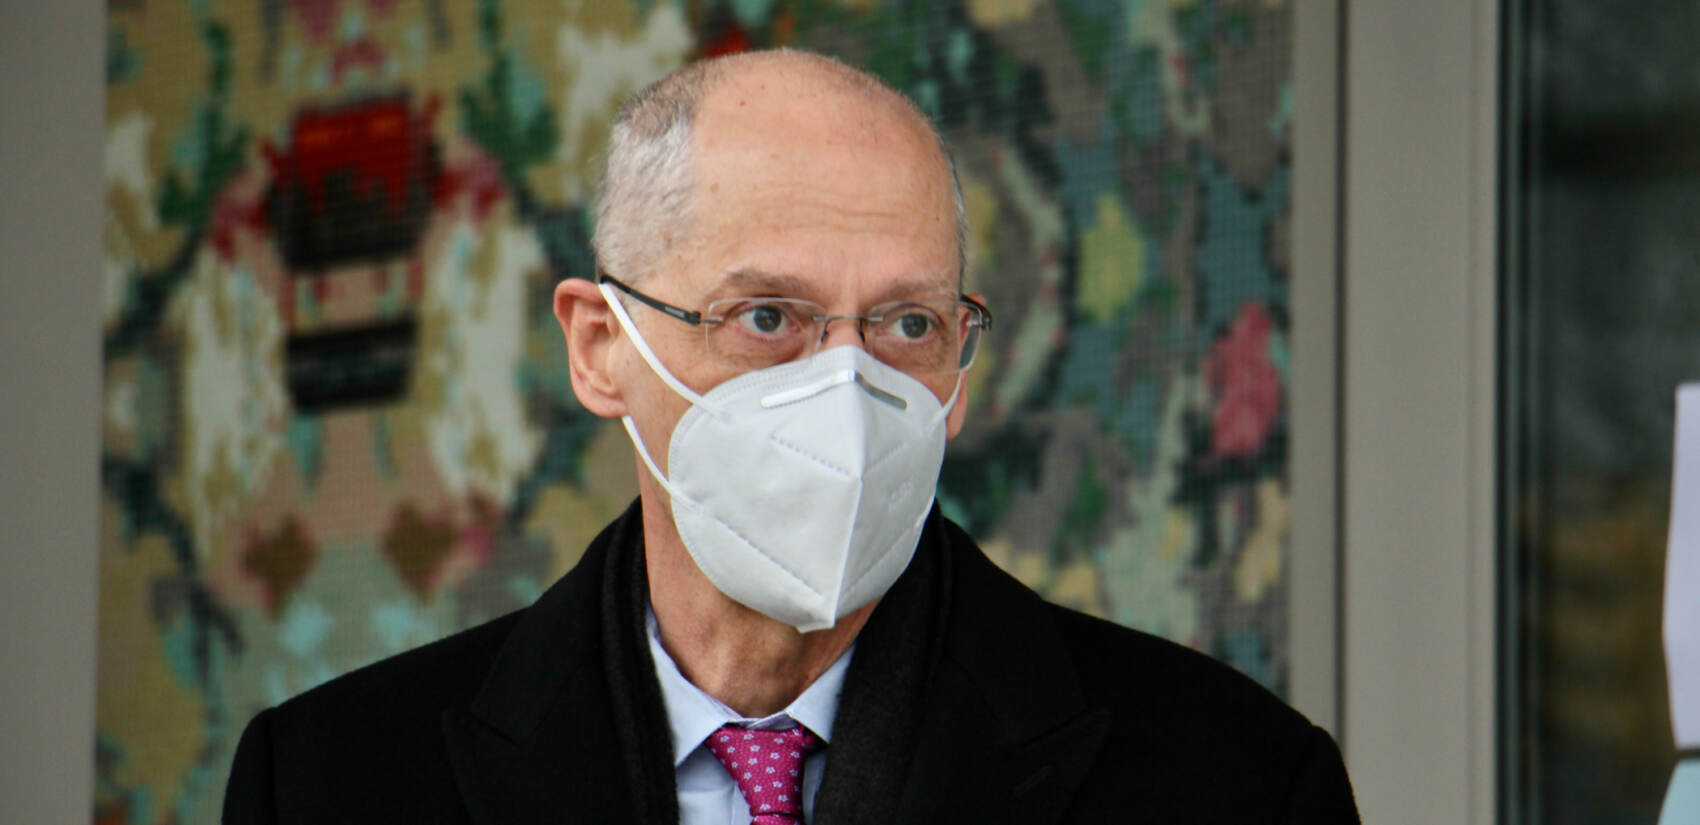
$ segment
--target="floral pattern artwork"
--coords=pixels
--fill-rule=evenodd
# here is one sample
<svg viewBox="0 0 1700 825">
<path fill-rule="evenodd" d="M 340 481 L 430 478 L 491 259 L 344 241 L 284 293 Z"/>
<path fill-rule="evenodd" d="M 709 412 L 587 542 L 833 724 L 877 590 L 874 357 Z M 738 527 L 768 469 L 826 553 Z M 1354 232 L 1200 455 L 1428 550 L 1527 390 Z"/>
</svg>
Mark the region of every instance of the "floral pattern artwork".
<svg viewBox="0 0 1700 825">
<path fill-rule="evenodd" d="M 100 663 L 95 820 L 110 823 L 214 823 L 234 741 L 250 715 L 347 670 L 527 605 L 577 560 L 587 541 L 635 495 L 635 466 L 622 430 L 580 408 L 571 392 L 548 297 L 558 278 L 590 276 L 591 201 L 612 111 L 627 94 L 692 58 L 781 44 L 821 50 L 869 68 L 906 92 L 936 119 L 955 152 L 973 233 L 968 281 L 997 312 L 997 325 L 968 381 L 969 424 L 947 453 L 938 500 L 999 563 L 1054 600 L 1209 651 L 1279 692 L 1287 688 L 1291 6 L 1283 0 L 738 0 L 591 2 L 552 0 L 292 0 L 244 4 L 149 0 L 108 4 Z"/>
</svg>

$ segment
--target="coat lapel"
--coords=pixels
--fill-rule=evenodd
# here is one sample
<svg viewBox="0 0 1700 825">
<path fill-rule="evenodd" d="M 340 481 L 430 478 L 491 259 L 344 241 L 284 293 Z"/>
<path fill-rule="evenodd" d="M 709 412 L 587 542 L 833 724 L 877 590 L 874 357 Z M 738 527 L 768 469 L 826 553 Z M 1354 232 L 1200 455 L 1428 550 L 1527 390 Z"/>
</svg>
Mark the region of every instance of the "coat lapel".
<svg viewBox="0 0 1700 825">
<path fill-rule="evenodd" d="M 1112 721 L 1110 710 L 1086 705 L 1048 610 L 1037 596 L 991 564 L 964 533 L 947 522 L 944 539 L 951 582 L 943 648 L 934 677 L 924 721 L 896 816 L 898 822 L 1055 823 L 1062 817 L 1104 742 Z"/>
<path fill-rule="evenodd" d="M 442 718 L 446 747 L 459 790 L 475 823 L 482 825 L 517 823 L 575 823 L 635 821 L 631 784 L 622 759 L 622 742 L 646 738 L 631 730 L 622 733 L 606 677 L 602 603 L 607 565 L 617 563 L 624 530 L 638 529 L 630 513 L 594 540 L 581 562 L 529 608 L 506 641 L 482 689 L 467 707 L 447 709 Z M 656 745 L 670 752 L 666 742 Z"/>
<path fill-rule="evenodd" d="M 907 768 L 896 778 L 889 822 L 1015 823 L 1045 825 L 1060 821 L 1103 743 L 1112 721 L 1109 710 L 1086 705 L 1047 608 L 1037 596 L 993 566 L 960 529 L 935 515 L 940 565 L 948 583 L 922 710 Z M 607 668 L 623 664 L 607 650 L 620 631 L 608 629 L 609 566 L 623 564 L 621 550 L 634 540 L 625 531 L 641 531 L 635 509 L 593 541 L 582 562 L 531 607 L 505 643 L 483 688 L 467 707 L 449 709 L 443 716 L 445 743 L 460 793 L 477 824 L 626 822 L 676 817 L 671 806 L 643 805 L 632 789 L 655 783 L 633 778 L 632 758 L 672 753 L 665 726 L 632 719 L 632 709 L 611 697 Z M 833 821 L 860 822 L 865 818 L 847 811 Z"/>
</svg>

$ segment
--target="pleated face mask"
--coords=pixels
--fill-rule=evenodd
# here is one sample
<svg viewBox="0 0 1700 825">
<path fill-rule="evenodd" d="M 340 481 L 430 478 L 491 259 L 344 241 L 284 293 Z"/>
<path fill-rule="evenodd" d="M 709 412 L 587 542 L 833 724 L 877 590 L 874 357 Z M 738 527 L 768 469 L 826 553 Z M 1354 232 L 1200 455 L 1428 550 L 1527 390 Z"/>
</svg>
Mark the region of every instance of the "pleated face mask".
<svg viewBox="0 0 1700 825">
<path fill-rule="evenodd" d="M 650 471 L 670 496 L 673 521 L 686 548 L 708 579 L 731 599 L 804 632 L 832 627 L 838 619 L 884 595 L 908 565 L 932 503 L 945 445 L 948 413 L 961 390 L 960 374 L 949 402 L 942 405 L 924 384 L 853 346 L 831 347 L 805 359 L 744 373 L 700 395 L 683 384 L 655 356 L 608 285 L 600 286 L 616 317 L 652 371 L 692 405 L 675 426 L 668 449 L 668 473 L 662 474 L 629 415 L 622 422 Z"/>
</svg>

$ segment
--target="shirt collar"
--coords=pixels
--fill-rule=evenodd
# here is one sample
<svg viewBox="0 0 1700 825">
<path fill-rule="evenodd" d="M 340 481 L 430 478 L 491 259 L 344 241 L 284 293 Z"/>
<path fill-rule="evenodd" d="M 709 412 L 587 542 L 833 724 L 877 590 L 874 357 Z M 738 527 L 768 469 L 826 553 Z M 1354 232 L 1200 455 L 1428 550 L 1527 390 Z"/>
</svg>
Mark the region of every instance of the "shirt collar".
<svg viewBox="0 0 1700 825">
<path fill-rule="evenodd" d="M 742 716 L 688 680 L 661 644 L 657 620 L 652 609 L 646 609 L 647 636 L 673 738 L 675 767 L 679 766 L 711 733 L 729 722 L 759 729 L 785 729 L 801 723 L 825 742 L 831 742 L 833 725 L 854 643 L 785 709 L 762 719 Z"/>
</svg>

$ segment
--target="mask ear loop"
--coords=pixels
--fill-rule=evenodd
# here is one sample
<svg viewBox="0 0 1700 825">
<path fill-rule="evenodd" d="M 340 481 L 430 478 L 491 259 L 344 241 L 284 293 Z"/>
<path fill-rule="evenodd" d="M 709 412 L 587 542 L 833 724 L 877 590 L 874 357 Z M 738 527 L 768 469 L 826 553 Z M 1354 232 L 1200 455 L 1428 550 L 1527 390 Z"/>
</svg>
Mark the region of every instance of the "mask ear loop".
<svg viewBox="0 0 1700 825">
<path fill-rule="evenodd" d="M 929 422 L 929 426 L 936 425 L 939 419 L 947 417 L 954 406 L 960 398 L 963 386 L 966 370 L 959 370 L 957 379 L 951 396 L 936 415 L 933 421 Z"/>
<path fill-rule="evenodd" d="M 713 412 L 714 407 L 706 403 L 704 398 L 678 380 L 660 361 L 641 334 L 637 330 L 623 304 L 608 285 L 604 283 L 598 286 L 620 326 L 632 340 L 640 355 L 653 372 L 674 391 L 693 404 Z M 680 499 L 666 475 L 661 472 L 651 456 L 630 415 L 621 417 L 622 423 L 642 459 L 654 478 L 659 482 L 673 499 Z"/>
<path fill-rule="evenodd" d="M 692 403 L 713 410 L 713 405 L 707 403 L 703 397 L 679 381 L 661 362 L 636 328 L 623 304 L 608 284 L 604 283 L 598 286 L 621 327 L 631 338 L 640 355 L 656 375 L 674 391 Z"/>
</svg>

